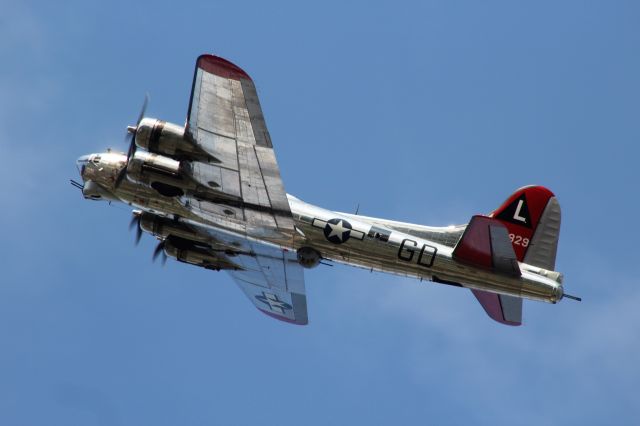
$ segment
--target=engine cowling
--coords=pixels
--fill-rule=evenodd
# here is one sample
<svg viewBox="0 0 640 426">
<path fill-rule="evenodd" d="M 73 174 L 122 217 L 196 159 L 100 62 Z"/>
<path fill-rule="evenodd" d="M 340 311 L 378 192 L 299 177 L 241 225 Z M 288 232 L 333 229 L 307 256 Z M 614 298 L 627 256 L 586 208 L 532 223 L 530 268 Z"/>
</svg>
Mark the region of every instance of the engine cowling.
<svg viewBox="0 0 640 426">
<path fill-rule="evenodd" d="M 129 162 L 127 171 L 130 178 L 138 181 L 147 182 L 150 175 L 158 176 L 174 180 L 180 179 L 181 173 L 180 162 L 164 156 L 144 151 L 136 151 L 134 155 Z"/>
<path fill-rule="evenodd" d="M 195 241 L 203 243 L 209 243 L 208 239 L 204 236 L 195 231 L 192 227 L 180 222 L 161 217 L 152 213 L 144 212 L 140 216 L 139 221 L 140 227 L 146 232 L 163 239 L 173 235 L 181 238 L 187 240 Z"/>
<path fill-rule="evenodd" d="M 136 145 L 150 152 L 166 155 L 172 157 L 184 157 L 196 159 L 207 158 L 207 154 L 197 147 L 186 134 L 185 127 L 158 119 L 152 118 L 144 118 L 137 126 L 135 141 Z"/>
<path fill-rule="evenodd" d="M 185 179 L 180 162 L 176 160 L 160 155 L 143 151 L 136 151 L 134 155 L 129 162 L 127 169 L 127 178 L 135 182 L 141 183 L 150 186 L 155 189 L 161 194 L 167 196 L 178 196 L 183 195 L 185 190 L 191 190 L 195 189 L 196 185 L 191 179 Z"/>
<path fill-rule="evenodd" d="M 164 250 L 167 255 L 181 262 L 203 267 L 208 269 L 217 270 L 235 270 L 239 267 L 226 259 L 226 258 L 217 256 L 206 249 L 196 246 L 187 247 L 183 244 L 176 244 L 172 238 L 168 238 L 164 245 Z"/>
</svg>

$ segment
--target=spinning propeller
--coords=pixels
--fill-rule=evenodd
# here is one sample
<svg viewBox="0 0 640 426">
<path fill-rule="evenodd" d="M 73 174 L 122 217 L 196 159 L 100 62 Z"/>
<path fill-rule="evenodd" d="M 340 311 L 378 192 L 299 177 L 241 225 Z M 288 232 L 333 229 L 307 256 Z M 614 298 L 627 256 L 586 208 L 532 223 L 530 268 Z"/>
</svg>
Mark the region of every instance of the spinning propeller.
<svg viewBox="0 0 640 426">
<path fill-rule="evenodd" d="M 134 227 L 136 232 L 135 237 L 135 245 L 137 246 L 139 243 L 143 234 L 143 230 L 141 226 L 142 212 L 141 210 L 135 210 L 132 212 L 133 216 L 129 224 L 129 229 L 133 231 Z M 160 240 L 155 248 L 151 259 L 155 262 L 160 255 L 162 255 L 162 259 L 161 261 L 163 266 L 165 265 L 167 260 L 167 256 L 164 251 L 166 238 L 165 240 Z"/>
<path fill-rule="evenodd" d="M 143 233 L 140 222 L 141 220 L 142 212 L 139 210 L 135 210 L 132 212 L 133 216 L 129 225 L 129 229 L 132 230 L 136 227 L 135 245 L 137 246 L 139 243 Z"/>
<path fill-rule="evenodd" d="M 165 241 L 167 240 L 161 240 L 158 244 L 154 250 L 152 257 L 152 260 L 155 262 L 158 257 L 158 256 L 162 255 L 162 259 L 161 261 L 163 266 L 165 265 L 167 260 L 167 256 L 164 250 L 165 246 Z"/>
<path fill-rule="evenodd" d="M 125 164 L 121 171 L 118 174 L 115 181 L 115 188 L 118 188 L 126 175 L 129 163 L 131 159 L 135 153 L 136 149 L 135 137 L 140 123 L 144 117 L 148 103 L 149 99 L 148 92 L 145 96 L 144 101 L 136 122 L 136 126 L 127 126 L 127 133 L 125 139 L 129 146 L 127 154 L 127 159 Z"/>
</svg>

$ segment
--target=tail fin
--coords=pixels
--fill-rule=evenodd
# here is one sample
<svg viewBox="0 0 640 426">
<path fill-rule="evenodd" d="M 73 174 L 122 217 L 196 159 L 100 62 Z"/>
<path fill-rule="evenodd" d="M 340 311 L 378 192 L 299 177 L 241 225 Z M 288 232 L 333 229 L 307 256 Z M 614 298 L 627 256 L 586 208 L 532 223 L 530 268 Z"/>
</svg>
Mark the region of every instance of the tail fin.
<svg viewBox="0 0 640 426">
<path fill-rule="evenodd" d="M 518 261 L 554 271 L 561 220 L 561 212 L 559 204 L 554 194 L 546 188 L 541 186 L 528 186 L 518 190 L 513 194 L 496 210 L 490 216 L 501 221 L 507 228 Z"/>
<path fill-rule="evenodd" d="M 515 260 L 549 270 L 554 270 L 561 219 L 560 206 L 554 194 L 543 186 L 530 186 L 519 189 L 488 217 L 474 216 L 465 231 L 453 252 L 454 258 L 481 266 L 490 267 L 498 272 L 519 275 L 520 271 Z M 517 326 L 522 324 L 522 298 L 509 296 L 478 290 L 471 290 L 488 315 L 494 320 L 507 325 Z M 509 245 L 510 240 L 513 251 Z"/>
</svg>

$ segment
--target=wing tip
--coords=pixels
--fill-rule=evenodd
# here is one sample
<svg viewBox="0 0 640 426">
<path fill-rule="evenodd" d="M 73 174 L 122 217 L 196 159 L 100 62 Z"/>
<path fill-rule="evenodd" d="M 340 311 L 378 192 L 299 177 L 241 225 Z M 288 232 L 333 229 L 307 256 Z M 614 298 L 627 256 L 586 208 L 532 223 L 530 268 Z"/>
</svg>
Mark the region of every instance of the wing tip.
<svg viewBox="0 0 640 426">
<path fill-rule="evenodd" d="M 308 324 L 308 320 L 309 319 L 305 318 L 302 320 L 293 320 L 276 314 L 272 312 L 270 312 L 260 308 L 257 309 L 268 316 L 281 321 L 284 322 L 292 324 L 299 325 L 303 326 Z"/>
<path fill-rule="evenodd" d="M 210 54 L 203 54 L 198 57 L 197 62 L 197 67 L 203 70 L 221 77 L 234 79 L 236 80 L 247 79 L 252 81 L 251 77 L 241 68 L 229 61 L 221 57 Z"/>
</svg>

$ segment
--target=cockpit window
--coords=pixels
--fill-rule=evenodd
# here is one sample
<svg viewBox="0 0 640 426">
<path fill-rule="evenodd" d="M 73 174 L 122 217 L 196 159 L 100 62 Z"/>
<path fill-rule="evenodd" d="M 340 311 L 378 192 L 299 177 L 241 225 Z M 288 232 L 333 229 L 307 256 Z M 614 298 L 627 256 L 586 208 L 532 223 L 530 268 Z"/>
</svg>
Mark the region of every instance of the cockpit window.
<svg viewBox="0 0 640 426">
<path fill-rule="evenodd" d="M 81 156 L 76 162 L 76 165 L 81 176 L 83 175 L 86 164 L 88 164 L 89 160 L 90 157 L 87 155 L 83 155 L 85 156 Z"/>
<path fill-rule="evenodd" d="M 92 163 L 97 165 L 98 164 L 100 163 L 101 159 L 100 155 L 97 155 L 93 157 L 91 161 L 92 161 Z"/>
</svg>

